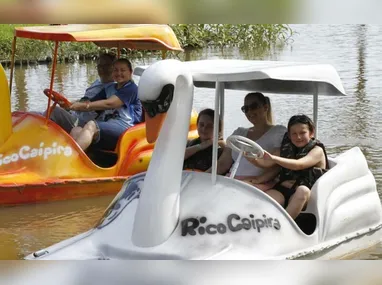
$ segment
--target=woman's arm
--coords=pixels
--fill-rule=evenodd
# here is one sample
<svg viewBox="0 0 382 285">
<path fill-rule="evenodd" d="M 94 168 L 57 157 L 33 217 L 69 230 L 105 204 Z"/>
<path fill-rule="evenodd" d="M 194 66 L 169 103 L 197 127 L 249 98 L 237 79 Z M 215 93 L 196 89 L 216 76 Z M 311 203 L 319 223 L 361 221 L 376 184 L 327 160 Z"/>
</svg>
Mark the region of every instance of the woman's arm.
<svg viewBox="0 0 382 285">
<path fill-rule="evenodd" d="M 208 140 L 196 145 L 190 146 L 186 148 L 185 155 L 184 159 L 186 159 L 192 156 L 198 152 L 207 148 L 212 145 L 212 140 Z"/>
<path fill-rule="evenodd" d="M 119 108 L 124 105 L 124 103 L 120 98 L 113 94 L 110 98 L 103 100 L 96 101 L 92 102 L 76 102 L 71 105 L 70 109 L 76 111 L 82 111 L 86 112 L 89 111 L 106 110 L 115 109 Z"/>
<path fill-rule="evenodd" d="M 280 157 L 281 156 L 272 155 L 267 152 L 265 152 L 264 157 L 264 159 L 269 159 L 281 166 L 288 169 L 297 171 L 313 167 L 319 163 L 323 157 L 324 154 L 322 148 L 318 146 L 315 146 L 307 155 L 299 159 L 291 159 Z"/>
<path fill-rule="evenodd" d="M 232 157 L 231 148 L 227 147 L 225 147 L 223 152 L 218 160 L 217 165 L 217 174 L 223 174 L 227 172 L 230 168 L 232 165 L 233 161 Z M 211 173 L 212 169 L 213 168 L 210 168 L 204 172 Z"/>
</svg>

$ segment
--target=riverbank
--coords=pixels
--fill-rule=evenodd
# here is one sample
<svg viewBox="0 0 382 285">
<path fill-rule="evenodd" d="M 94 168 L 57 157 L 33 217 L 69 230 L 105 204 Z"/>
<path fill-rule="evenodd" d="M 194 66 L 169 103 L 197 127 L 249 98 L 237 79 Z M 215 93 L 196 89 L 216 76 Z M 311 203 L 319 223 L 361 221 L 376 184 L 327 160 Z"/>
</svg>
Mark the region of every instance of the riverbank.
<svg viewBox="0 0 382 285">
<path fill-rule="evenodd" d="M 28 39 L 18 38 L 16 43 L 17 45 L 17 51 L 15 57 L 15 65 L 34 64 L 46 64 L 52 62 L 52 55 L 54 48 L 54 43 L 49 41 L 34 40 Z M 80 59 L 91 59 L 97 56 L 101 49 L 92 43 L 62 42 L 59 47 L 58 56 L 58 62 L 68 62 Z M 43 25 L 29 24 L 0 24 L 0 63 L 4 66 L 9 66 L 12 52 L 12 43 L 14 35 L 14 31 L 15 27 L 34 26 L 41 26 Z"/>
<path fill-rule="evenodd" d="M 229 47 L 234 47 L 257 50 L 262 49 L 267 50 L 277 43 L 285 44 L 292 37 L 293 32 L 288 25 L 277 24 L 269 25 L 253 25 L 241 24 L 237 25 L 217 24 L 170 24 L 181 45 L 185 49 L 202 49 L 208 47 L 214 47 L 222 49 Z M 31 64 L 45 64 L 50 62 L 54 48 L 54 42 L 17 38 L 17 51 L 15 57 L 15 61 L 16 65 Z M 91 42 L 63 42 L 59 44 L 58 57 L 58 62 L 66 62 L 96 58 L 101 51 L 110 51 L 107 49 L 100 48 Z M 9 66 L 12 52 L 12 43 L 14 35 L 14 28 L 25 26 L 37 26 L 34 24 L 0 24 L 0 63 L 4 66 Z M 121 54 L 125 54 L 132 58 L 141 58 L 149 56 L 161 56 L 161 51 L 147 51 L 125 50 L 121 50 Z"/>
</svg>

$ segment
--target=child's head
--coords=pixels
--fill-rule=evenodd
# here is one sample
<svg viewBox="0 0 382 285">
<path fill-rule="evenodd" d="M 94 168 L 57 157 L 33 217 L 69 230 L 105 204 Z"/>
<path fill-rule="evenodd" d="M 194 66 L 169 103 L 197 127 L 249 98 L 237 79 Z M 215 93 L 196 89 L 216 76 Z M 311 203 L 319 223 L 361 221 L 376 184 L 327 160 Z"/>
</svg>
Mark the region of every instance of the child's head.
<svg viewBox="0 0 382 285">
<path fill-rule="evenodd" d="M 310 118 L 308 116 L 304 115 L 296 115 L 291 117 L 288 123 L 288 133 L 292 143 L 297 147 L 305 147 L 314 136 L 315 132 L 315 128 L 314 124 Z"/>
<path fill-rule="evenodd" d="M 202 141 L 211 139 L 213 138 L 214 118 L 214 114 L 215 114 L 214 110 L 210 109 L 203 109 L 199 114 L 197 120 L 197 128 L 199 136 L 200 137 Z M 219 132 L 221 132 L 221 122 L 219 119 Z"/>
</svg>

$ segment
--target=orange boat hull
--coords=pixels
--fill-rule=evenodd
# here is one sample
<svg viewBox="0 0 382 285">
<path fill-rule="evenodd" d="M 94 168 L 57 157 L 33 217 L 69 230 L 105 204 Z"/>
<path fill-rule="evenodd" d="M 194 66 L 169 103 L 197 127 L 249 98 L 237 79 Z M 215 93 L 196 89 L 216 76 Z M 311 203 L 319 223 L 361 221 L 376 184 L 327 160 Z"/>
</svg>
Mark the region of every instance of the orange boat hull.
<svg viewBox="0 0 382 285">
<path fill-rule="evenodd" d="M 82 180 L 62 181 L 56 181 L 55 183 L 35 184 L 7 187 L 0 186 L 0 205 L 7 206 L 12 206 L 26 204 L 57 201 L 92 197 L 106 195 L 112 195 L 117 193 L 121 188 L 124 182 L 127 177 L 117 177 L 119 178 L 98 179 L 91 181 Z"/>
<path fill-rule="evenodd" d="M 140 124 L 128 130 L 121 136 L 115 152 L 104 152 L 116 158 L 111 166 L 103 167 L 94 162 L 81 150 L 77 144 L 68 134 L 52 121 L 46 122 L 45 118 L 35 114 L 20 112 L 13 112 L 12 117 L 12 133 L 6 141 L 0 147 L 0 205 L 6 206 L 82 198 L 115 194 L 119 191 L 123 183 L 129 176 L 146 171 L 150 161 L 154 145 L 147 142 L 145 135 L 145 124 Z M 190 123 L 189 139 L 197 137 L 196 122 L 197 114 L 193 113 Z"/>
</svg>

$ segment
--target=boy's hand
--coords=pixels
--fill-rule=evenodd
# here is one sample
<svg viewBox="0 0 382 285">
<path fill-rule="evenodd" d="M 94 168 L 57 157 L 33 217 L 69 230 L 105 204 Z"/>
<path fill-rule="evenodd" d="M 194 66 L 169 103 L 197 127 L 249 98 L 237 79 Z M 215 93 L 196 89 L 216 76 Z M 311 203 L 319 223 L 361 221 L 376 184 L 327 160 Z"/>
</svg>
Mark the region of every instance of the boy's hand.
<svg viewBox="0 0 382 285">
<path fill-rule="evenodd" d="M 248 152 L 244 152 L 243 155 L 248 161 L 254 163 L 257 159 L 258 161 L 258 157 L 257 156 L 249 155 Z"/>
<path fill-rule="evenodd" d="M 264 150 L 264 155 L 262 159 L 267 160 L 273 160 L 273 156 L 268 152 Z"/>
</svg>

